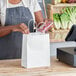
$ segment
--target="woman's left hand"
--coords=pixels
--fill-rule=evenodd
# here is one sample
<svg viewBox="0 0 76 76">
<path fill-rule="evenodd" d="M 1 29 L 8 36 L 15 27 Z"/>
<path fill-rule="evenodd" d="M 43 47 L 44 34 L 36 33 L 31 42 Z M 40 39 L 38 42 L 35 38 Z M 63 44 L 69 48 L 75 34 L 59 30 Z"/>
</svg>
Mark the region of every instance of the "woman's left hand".
<svg viewBox="0 0 76 76">
<path fill-rule="evenodd" d="M 38 31 L 42 32 L 46 32 L 52 28 L 54 27 L 54 25 L 53 21 L 48 19 L 44 19 L 44 22 L 42 23 L 41 24 L 38 30 Z"/>
<path fill-rule="evenodd" d="M 48 19 L 44 19 L 45 24 L 47 25 L 52 23 L 52 26 L 47 30 L 54 28 L 54 22 L 52 20 Z"/>
<path fill-rule="evenodd" d="M 44 21 L 46 24 L 50 22 L 50 23 L 53 22 L 51 19 L 44 19 Z"/>
</svg>

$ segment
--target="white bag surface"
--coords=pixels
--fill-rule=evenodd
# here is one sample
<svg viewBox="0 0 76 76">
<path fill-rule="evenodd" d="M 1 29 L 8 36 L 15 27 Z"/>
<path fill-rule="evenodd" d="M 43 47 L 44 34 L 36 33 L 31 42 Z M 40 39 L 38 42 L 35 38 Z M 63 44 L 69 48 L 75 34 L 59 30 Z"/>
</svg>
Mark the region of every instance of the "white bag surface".
<svg viewBox="0 0 76 76">
<path fill-rule="evenodd" d="M 31 33 L 27 35 L 24 34 L 23 37 L 22 50 L 22 54 L 21 65 L 26 68 L 30 68 L 41 67 L 49 67 L 50 65 L 50 45 L 49 34 L 39 33 Z"/>
</svg>

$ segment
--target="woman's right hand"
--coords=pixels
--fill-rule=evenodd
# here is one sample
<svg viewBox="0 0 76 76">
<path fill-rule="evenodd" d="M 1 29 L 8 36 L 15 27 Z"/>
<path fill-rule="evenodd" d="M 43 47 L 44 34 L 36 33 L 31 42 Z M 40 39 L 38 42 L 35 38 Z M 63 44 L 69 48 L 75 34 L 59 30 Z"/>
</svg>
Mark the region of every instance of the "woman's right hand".
<svg viewBox="0 0 76 76">
<path fill-rule="evenodd" d="M 27 26 L 23 23 L 22 23 L 18 25 L 15 25 L 13 29 L 12 30 L 12 31 L 16 31 L 20 32 L 24 34 L 29 34 L 29 30 Z"/>
</svg>

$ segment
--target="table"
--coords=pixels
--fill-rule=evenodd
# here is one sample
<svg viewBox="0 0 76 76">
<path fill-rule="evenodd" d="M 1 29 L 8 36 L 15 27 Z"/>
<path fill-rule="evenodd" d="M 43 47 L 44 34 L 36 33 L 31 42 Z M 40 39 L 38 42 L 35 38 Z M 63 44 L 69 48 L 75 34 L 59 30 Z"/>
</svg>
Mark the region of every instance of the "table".
<svg viewBox="0 0 76 76">
<path fill-rule="evenodd" d="M 0 60 L 0 76 L 75 76 L 76 74 L 76 68 L 74 68 L 68 65 L 58 61 L 56 58 L 57 57 L 52 57 L 51 60 L 52 64 L 51 62 L 51 67 L 44 67 L 38 68 L 26 69 L 22 67 L 21 66 L 21 60 L 20 59 L 8 60 Z"/>
</svg>

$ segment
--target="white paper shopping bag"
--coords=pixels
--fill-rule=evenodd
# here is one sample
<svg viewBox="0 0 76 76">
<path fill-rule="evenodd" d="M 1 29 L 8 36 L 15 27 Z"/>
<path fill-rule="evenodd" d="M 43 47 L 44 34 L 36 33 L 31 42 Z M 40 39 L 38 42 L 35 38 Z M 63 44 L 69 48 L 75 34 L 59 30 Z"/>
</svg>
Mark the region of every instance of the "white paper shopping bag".
<svg viewBox="0 0 76 76">
<path fill-rule="evenodd" d="M 24 33 L 23 37 L 22 50 L 22 58 L 21 65 L 26 68 L 30 68 L 41 67 L 49 67 L 50 65 L 50 45 L 49 34 L 39 33 L 33 33 L 26 35 Z"/>
</svg>

